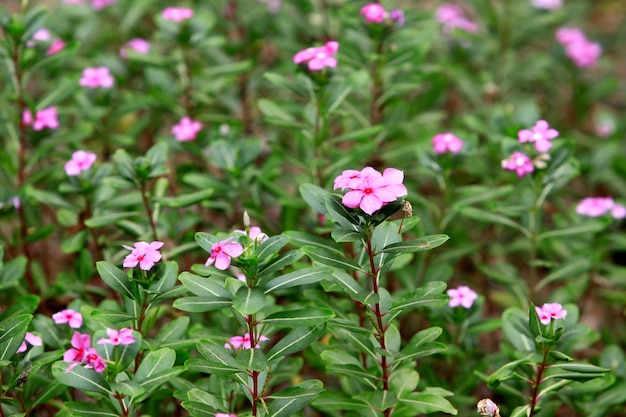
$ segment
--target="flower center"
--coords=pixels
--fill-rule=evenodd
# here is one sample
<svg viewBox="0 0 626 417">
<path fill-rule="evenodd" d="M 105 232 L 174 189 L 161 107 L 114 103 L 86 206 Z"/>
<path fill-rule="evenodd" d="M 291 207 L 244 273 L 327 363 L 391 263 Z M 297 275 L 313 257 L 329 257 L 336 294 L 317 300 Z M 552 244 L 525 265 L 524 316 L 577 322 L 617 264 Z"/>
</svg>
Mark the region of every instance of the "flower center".
<svg viewBox="0 0 626 417">
<path fill-rule="evenodd" d="M 366 188 L 364 191 L 365 194 L 368 195 L 373 193 L 373 189 L 371 188 Z"/>
</svg>

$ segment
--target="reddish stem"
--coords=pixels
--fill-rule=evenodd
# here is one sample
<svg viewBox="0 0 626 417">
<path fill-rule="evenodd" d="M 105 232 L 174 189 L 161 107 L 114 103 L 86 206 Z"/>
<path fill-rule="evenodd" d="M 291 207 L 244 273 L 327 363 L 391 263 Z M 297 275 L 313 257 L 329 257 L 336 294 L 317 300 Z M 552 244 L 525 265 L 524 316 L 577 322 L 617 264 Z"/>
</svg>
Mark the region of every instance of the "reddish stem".
<svg viewBox="0 0 626 417">
<path fill-rule="evenodd" d="M 534 383 L 532 396 L 531 399 L 531 407 L 529 417 L 533 417 L 535 410 L 537 404 L 539 400 L 538 396 L 539 392 L 539 388 L 542 381 L 543 374 L 546 368 L 546 364 L 548 357 L 549 349 L 545 349 L 543 359 L 537 371 L 536 379 Z"/>
</svg>

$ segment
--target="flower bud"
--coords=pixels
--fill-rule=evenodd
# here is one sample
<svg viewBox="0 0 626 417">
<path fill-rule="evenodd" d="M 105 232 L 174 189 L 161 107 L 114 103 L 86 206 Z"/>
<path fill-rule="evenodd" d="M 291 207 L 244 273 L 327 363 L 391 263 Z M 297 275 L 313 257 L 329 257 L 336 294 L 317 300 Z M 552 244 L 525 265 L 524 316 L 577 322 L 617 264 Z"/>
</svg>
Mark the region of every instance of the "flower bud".
<svg viewBox="0 0 626 417">
<path fill-rule="evenodd" d="M 478 402 L 477 407 L 477 412 L 483 416 L 496 417 L 500 417 L 499 411 L 499 407 L 490 399 L 483 399 Z"/>
</svg>

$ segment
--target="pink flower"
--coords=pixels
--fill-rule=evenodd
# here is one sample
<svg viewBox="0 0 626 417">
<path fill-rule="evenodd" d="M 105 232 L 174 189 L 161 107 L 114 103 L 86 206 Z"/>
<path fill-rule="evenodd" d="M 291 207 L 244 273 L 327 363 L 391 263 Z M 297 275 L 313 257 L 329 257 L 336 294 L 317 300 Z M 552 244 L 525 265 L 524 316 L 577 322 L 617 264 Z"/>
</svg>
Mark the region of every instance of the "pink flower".
<svg viewBox="0 0 626 417">
<path fill-rule="evenodd" d="M 464 145 L 464 142 L 452 133 L 442 133 L 434 136 L 432 142 L 435 152 L 441 154 L 447 152 L 454 153 L 458 153 Z"/>
<path fill-rule="evenodd" d="M 536 8 L 541 9 L 551 10 L 558 9 L 562 7 L 562 0 L 531 0 L 531 4 Z"/>
<path fill-rule="evenodd" d="M 117 0 L 92 0 L 92 5 L 93 9 L 98 10 L 100 10 L 110 5 L 115 4 Z"/>
<path fill-rule="evenodd" d="M 251 342 L 249 333 L 245 333 L 244 336 L 234 336 L 230 338 L 230 342 L 225 344 L 224 347 L 228 349 L 241 349 L 239 348 L 246 349 L 251 349 L 252 345 L 252 340 Z M 259 342 L 270 340 L 266 336 L 260 335 L 256 341 L 257 343 L 254 348 L 260 348 Z"/>
<path fill-rule="evenodd" d="M 597 135 L 603 138 L 610 137 L 615 131 L 615 123 L 611 120 L 602 120 L 604 121 L 600 121 L 595 124 L 595 130 Z"/>
<path fill-rule="evenodd" d="M 27 47 L 33 47 L 36 45 L 36 41 L 39 42 L 47 42 L 51 39 L 51 34 L 49 30 L 45 28 L 41 28 L 34 33 L 31 40 L 29 40 L 26 44 Z"/>
<path fill-rule="evenodd" d="M 454 29 L 457 28 L 467 32 L 473 33 L 478 31 L 478 26 L 466 18 L 461 8 L 457 5 L 445 3 L 438 8 L 436 12 L 436 17 L 438 21 L 442 23 L 446 32 L 449 32 Z"/>
<path fill-rule="evenodd" d="M 361 8 L 360 13 L 364 16 L 366 23 L 383 23 L 386 17 L 387 13 L 385 9 L 381 5 L 377 3 L 369 3 Z"/>
<path fill-rule="evenodd" d="M 191 141 L 195 139 L 198 133 L 202 128 L 202 123 L 194 120 L 189 117 L 183 117 L 178 123 L 172 127 L 171 132 L 175 137 L 179 141 Z"/>
<path fill-rule="evenodd" d="M 258 0 L 262 3 L 266 3 L 267 4 L 267 8 L 270 13 L 274 14 L 279 12 L 281 7 L 281 0 Z"/>
<path fill-rule="evenodd" d="M 566 317 L 567 311 L 563 309 L 561 304 L 557 303 L 546 303 L 540 308 L 535 306 L 540 322 L 545 325 L 549 325 L 552 319 L 561 319 Z"/>
<path fill-rule="evenodd" d="M 135 342 L 132 329 L 128 328 L 124 328 L 118 331 L 114 329 L 107 329 L 108 338 L 103 338 L 97 341 L 98 344 L 111 344 L 116 346 L 119 345 L 126 345 L 131 344 Z"/>
<path fill-rule="evenodd" d="M 318 47 L 314 47 L 303 50 L 295 54 L 292 61 L 297 64 L 307 63 L 309 71 L 318 71 L 328 67 L 335 68 L 337 65 L 337 61 L 334 56 L 337 52 L 339 47 L 339 43 L 335 41 L 329 41 L 324 46 Z"/>
<path fill-rule="evenodd" d="M 89 334 L 83 334 L 76 332 L 72 335 L 71 344 L 73 347 L 66 351 L 63 356 L 63 360 L 68 363 L 74 363 L 65 371 L 68 372 L 75 366 L 85 360 L 86 355 L 91 347 L 91 338 Z"/>
<path fill-rule="evenodd" d="M 616 219 L 621 219 L 626 218 L 626 206 L 615 204 L 611 209 L 611 216 Z"/>
<path fill-rule="evenodd" d="M 393 168 L 388 168 L 381 174 L 376 170 L 370 167 L 366 167 L 360 172 L 362 182 L 357 178 L 346 178 L 354 174 L 344 174 L 351 171 L 345 171 L 335 182 L 335 188 L 348 188 L 349 191 L 343 196 L 342 202 L 346 207 L 353 208 L 359 207 L 366 213 L 370 215 L 381 208 L 385 205 L 407 195 L 407 188 L 402 184 L 404 177 L 403 172 Z M 343 187 L 343 185 L 351 185 L 354 187 Z"/>
<path fill-rule="evenodd" d="M 83 320 L 81 313 L 71 309 L 66 309 L 52 315 L 52 318 L 55 324 L 68 324 L 72 328 L 79 328 L 82 326 Z"/>
<path fill-rule="evenodd" d="M 558 41 L 565 47 L 567 56 L 573 61 L 575 65 L 581 68 L 587 68 L 595 66 L 601 54 L 602 50 L 600 44 L 589 41 L 581 30 L 577 28 L 564 28 L 557 29 L 555 36 Z"/>
<path fill-rule="evenodd" d="M 32 346 L 42 346 L 42 341 L 41 337 L 37 336 L 32 333 L 28 332 L 26 332 L 24 341 L 22 343 L 20 347 L 18 348 L 17 353 L 25 352 L 27 349 L 27 342 Z"/>
<path fill-rule="evenodd" d="M 256 226 L 252 226 L 249 230 L 249 234 L 248 232 L 247 234 L 245 230 L 234 230 L 234 233 L 238 233 L 246 235 L 253 242 L 257 243 L 261 243 L 269 238 L 268 237 L 265 233 L 263 233 L 260 227 Z"/>
<path fill-rule="evenodd" d="M 84 368 L 93 368 L 97 373 L 102 373 L 106 367 L 106 364 L 103 358 L 98 355 L 97 351 L 93 348 L 86 349 L 84 360 L 86 364 Z"/>
<path fill-rule="evenodd" d="M 390 11 L 390 19 L 397 22 L 399 26 L 404 26 L 405 22 L 405 16 L 403 11 L 399 9 L 395 9 Z"/>
<path fill-rule="evenodd" d="M 518 138 L 520 143 L 533 142 L 537 151 L 543 153 L 548 151 L 552 148 L 551 140 L 559 136 L 558 131 L 549 127 L 548 123 L 544 120 L 538 120 L 530 130 L 526 129 L 520 130 L 518 133 Z"/>
<path fill-rule="evenodd" d="M 447 290 L 447 293 L 450 297 L 449 306 L 454 308 L 455 307 L 462 306 L 467 309 L 468 309 L 472 306 L 474 302 L 478 297 L 477 293 L 473 291 L 473 290 L 466 286 L 461 286 L 455 289 L 451 289 Z"/>
<path fill-rule="evenodd" d="M 35 120 L 33 120 L 31 111 L 26 109 L 23 113 L 22 118 L 24 125 L 28 126 L 32 126 L 34 131 L 40 131 L 46 128 L 53 129 L 57 129 L 59 126 L 59 122 L 57 116 L 57 112 L 56 107 L 50 107 L 37 111 L 35 116 Z"/>
<path fill-rule="evenodd" d="M 64 168 L 67 175 L 70 176 L 77 176 L 82 172 L 90 168 L 97 159 L 97 154 L 80 150 L 73 153 L 71 160 L 66 163 Z"/>
<path fill-rule="evenodd" d="M 46 54 L 48 56 L 53 55 L 59 52 L 65 48 L 66 44 L 63 40 L 57 38 L 52 41 L 52 42 Z"/>
<path fill-rule="evenodd" d="M 237 417 L 237 415 L 235 414 L 220 413 L 216 413 L 215 416 L 216 417 Z"/>
<path fill-rule="evenodd" d="M 557 41 L 565 46 L 575 43 L 587 40 L 585 36 L 581 29 L 577 28 L 570 28 L 564 27 L 557 30 L 555 34 Z"/>
<path fill-rule="evenodd" d="M 514 152 L 508 159 L 502 161 L 502 168 L 508 170 L 512 171 L 516 171 L 518 177 L 521 178 L 526 175 L 531 173 L 535 170 L 531 159 L 526 155 L 522 153 L 518 152 Z"/>
<path fill-rule="evenodd" d="M 114 80 L 110 73 L 109 69 L 106 67 L 88 67 L 83 70 L 81 79 L 79 80 L 79 84 L 84 87 L 95 89 L 100 87 L 106 89 L 111 88 L 114 84 Z"/>
<path fill-rule="evenodd" d="M 214 264 L 217 269 L 226 270 L 230 265 L 231 261 L 231 257 L 234 258 L 238 257 L 243 254 L 243 249 L 242 245 L 236 242 L 231 242 L 232 238 L 228 238 L 213 245 L 209 259 L 206 261 L 205 266 L 209 266 Z"/>
<path fill-rule="evenodd" d="M 120 49 L 120 56 L 125 59 L 129 58 L 128 57 L 128 50 L 132 50 L 140 54 L 148 54 L 150 50 L 151 46 L 149 42 L 144 39 L 140 38 L 134 38 L 123 45 Z"/>
<path fill-rule="evenodd" d="M 123 267 L 128 268 L 135 268 L 139 263 L 140 269 L 145 270 L 145 271 L 149 270 L 160 260 L 162 256 L 159 250 L 164 244 L 164 242 L 157 241 L 149 242 L 135 242 L 134 247 L 123 245 L 124 248 L 131 250 L 130 254 L 126 256 L 123 262 Z"/>
<path fill-rule="evenodd" d="M 617 219 L 626 218 L 626 207 L 615 203 L 612 197 L 587 197 L 580 201 L 576 208 L 576 212 L 580 215 L 591 217 L 600 217 L 609 213 L 613 218 Z"/>
<path fill-rule="evenodd" d="M 85 0 L 63 0 L 63 3 L 66 4 L 84 4 L 85 2 Z"/>
<path fill-rule="evenodd" d="M 163 19 L 168 20 L 175 22 L 180 22 L 184 20 L 190 19 L 193 15 L 193 10 L 188 8 L 168 7 L 163 10 L 161 15 Z"/>
</svg>

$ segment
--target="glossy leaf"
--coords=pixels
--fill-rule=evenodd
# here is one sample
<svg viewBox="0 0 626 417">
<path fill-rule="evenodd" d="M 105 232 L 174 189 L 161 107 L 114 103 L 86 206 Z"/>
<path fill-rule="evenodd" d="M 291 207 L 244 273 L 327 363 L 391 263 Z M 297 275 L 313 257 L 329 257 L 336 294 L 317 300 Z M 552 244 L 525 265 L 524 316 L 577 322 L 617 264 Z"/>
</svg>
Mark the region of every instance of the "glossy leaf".
<svg viewBox="0 0 626 417">
<path fill-rule="evenodd" d="M 309 268 L 303 268 L 276 278 L 268 282 L 265 287 L 265 294 L 284 289 L 315 283 L 327 278 L 332 272 L 331 268 L 314 267 Z"/>
<path fill-rule="evenodd" d="M 305 349 L 312 343 L 320 338 L 324 334 L 325 326 L 324 324 L 310 328 L 308 327 L 300 327 L 292 330 L 274 346 L 270 350 L 267 354 L 268 363 L 292 353 L 298 352 Z"/>
<path fill-rule="evenodd" d="M 274 313 L 262 320 L 261 322 L 265 324 L 269 324 L 279 328 L 305 327 L 309 327 L 324 323 L 332 319 L 335 315 L 334 311 L 326 308 L 304 308 L 306 309 L 291 310 Z"/>
<path fill-rule="evenodd" d="M 136 300 L 135 294 L 133 292 L 131 283 L 127 275 L 121 270 L 111 263 L 104 261 L 99 261 L 96 265 L 97 271 L 102 279 L 109 287 L 118 292 L 125 297 L 132 300 Z"/>
<path fill-rule="evenodd" d="M 233 301 L 233 308 L 243 315 L 250 315 L 259 312 L 266 305 L 266 296 L 260 289 L 255 287 L 251 288 L 247 287 L 242 287 L 237 292 Z"/>
<path fill-rule="evenodd" d="M 390 244 L 384 248 L 381 252 L 386 253 L 408 253 L 424 251 L 433 249 L 445 243 L 450 237 L 446 235 L 440 234 L 436 235 L 426 236 L 418 239 Z"/>
</svg>

